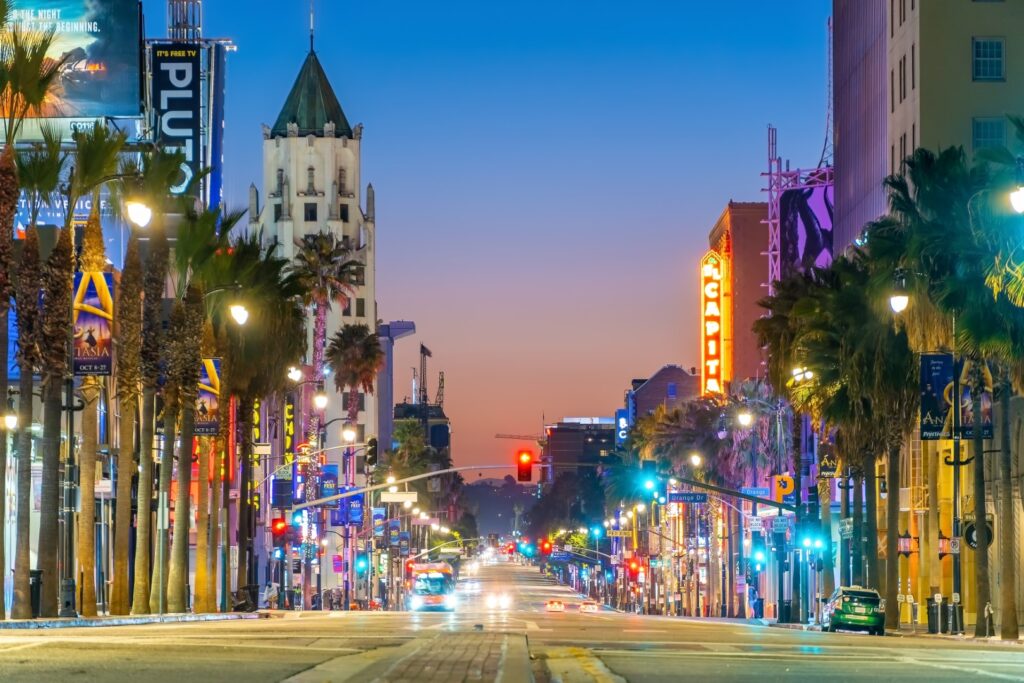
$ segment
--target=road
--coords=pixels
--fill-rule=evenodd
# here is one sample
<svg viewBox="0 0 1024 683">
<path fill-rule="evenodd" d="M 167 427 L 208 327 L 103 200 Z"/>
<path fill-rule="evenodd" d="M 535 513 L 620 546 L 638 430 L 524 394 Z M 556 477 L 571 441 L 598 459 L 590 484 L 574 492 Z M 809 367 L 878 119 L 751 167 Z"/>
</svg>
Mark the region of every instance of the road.
<svg viewBox="0 0 1024 683">
<path fill-rule="evenodd" d="M 705 681 L 832 680 L 845 681 L 925 680 L 930 681 L 1001 680 L 1024 681 L 1024 646 L 977 643 L 947 639 L 791 631 L 742 623 L 621 614 L 609 610 L 583 615 L 574 608 L 581 598 L 541 576 L 537 569 L 504 562 L 481 568 L 477 576 L 461 581 L 461 604 L 458 613 L 291 613 L 284 617 L 242 621 L 30 631 L 0 630 L 0 681 L 246 681 L 456 681 L 460 680 L 541 681 Z M 493 593 L 507 593 L 513 601 L 509 609 L 487 609 L 485 597 Z M 571 607 L 564 613 L 545 613 L 544 603 L 554 598 L 566 601 Z"/>
</svg>

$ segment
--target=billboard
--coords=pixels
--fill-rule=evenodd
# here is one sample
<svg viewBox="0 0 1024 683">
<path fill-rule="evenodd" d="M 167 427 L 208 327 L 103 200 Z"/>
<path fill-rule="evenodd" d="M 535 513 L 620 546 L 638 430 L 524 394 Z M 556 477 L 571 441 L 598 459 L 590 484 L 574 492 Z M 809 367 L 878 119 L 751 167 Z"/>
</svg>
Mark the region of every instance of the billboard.
<svg viewBox="0 0 1024 683">
<path fill-rule="evenodd" d="M 64 63 L 59 70 L 53 91 L 35 115 L 45 118 L 73 118 L 130 117 L 139 116 L 141 111 L 140 74 L 141 53 L 139 3 L 135 0 L 19 0 L 11 15 L 11 24 L 27 32 L 54 31 L 55 38 L 47 57 L 55 60 L 64 57 Z"/>
<path fill-rule="evenodd" d="M 197 175 L 204 165 L 201 151 L 201 47 L 195 44 L 183 43 L 157 43 L 152 46 L 152 104 L 156 119 L 156 140 L 169 149 L 181 149 L 185 157 L 180 183 L 171 190 L 177 194 L 184 192 L 190 181 Z"/>
<path fill-rule="evenodd" d="M 702 354 L 702 396 L 721 395 L 725 392 L 725 383 L 728 378 L 724 377 L 725 360 L 723 350 L 723 298 L 725 261 L 715 250 L 706 253 L 701 262 L 701 318 Z"/>
<path fill-rule="evenodd" d="M 780 226 L 780 259 L 781 275 L 785 277 L 794 272 L 807 272 L 813 267 L 826 267 L 832 262 L 833 244 L 834 187 L 830 184 L 784 191 L 779 200 Z"/>
<path fill-rule="evenodd" d="M 111 273 L 99 272 L 76 272 L 74 280 L 73 323 L 73 375 L 78 376 L 94 375 L 99 376 L 110 376 L 112 367 L 113 277 Z"/>
</svg>

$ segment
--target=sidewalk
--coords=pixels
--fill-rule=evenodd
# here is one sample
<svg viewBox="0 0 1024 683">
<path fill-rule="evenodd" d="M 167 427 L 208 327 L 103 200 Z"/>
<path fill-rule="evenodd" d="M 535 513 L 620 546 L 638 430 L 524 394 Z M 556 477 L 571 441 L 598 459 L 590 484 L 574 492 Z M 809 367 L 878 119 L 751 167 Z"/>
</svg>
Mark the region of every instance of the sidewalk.
<svg viewBox="0 0 1024 683">
<path fill-rule="evenodd" d="M 898 630 L 886 629 L 886 637 L 922 638 L 937 640 L 942 640 L 1012 646 L 1024 645 L 1024 639 L 1013 641 L 1004 641 L 997 636 L 985 638 L 976 638 L 972 635 L 973 631 L 973 624 L 964 634 L 928 633 L 927 626 L 919 624 L 917 630 L 915 631 L 906 626 Z M 786 623 L 782 624 L 776 623 L 772 620 L 764 620 L 772 627 L 793 630 L 822 632 L 822 627 L 818 625 Z"/>
<path fill-rule="evenodd" d="M 266 618 L 266 616 L 255 613 L 224 613 L 196 614 L 183 613 L 177 614 L 126 616 L 103 616 L 92 618 L 62 618 L 0 621 L 0 629 L 39 629 L 101 627 L 153 624 L 186 623 Z"/>
</svg>

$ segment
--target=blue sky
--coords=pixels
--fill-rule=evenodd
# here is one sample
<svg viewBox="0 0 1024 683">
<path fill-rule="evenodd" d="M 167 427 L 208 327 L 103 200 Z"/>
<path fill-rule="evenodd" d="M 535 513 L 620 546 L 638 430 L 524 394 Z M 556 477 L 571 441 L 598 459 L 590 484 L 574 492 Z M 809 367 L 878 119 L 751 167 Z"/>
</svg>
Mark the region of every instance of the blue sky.
<svg viewBox="0 0 1024 683">
<path fill-rule="evenodd" d="M 412 319 L 434 355 L 432 370 L 445 369 L 456 459 L 471 463 L 503 458 L 514 444 L 493 440 L 493 433 L 535 433 L 543 416 L 611 415 L 632 378 L 648 376 L 664 363 L 698 365 L 696 268 L 708 231 L 729 200 L 762 201 L 768 122 L 778 126 L 780 153 L 797 167 L 817 164 L 824 138 L 827 17 L 831 3 L 822 0 L 791 2 L 630 2 L 366 2 L 316 1 L 316 49 L 351 123 L 364 122 L 363 179 L 377 188 L 379 312 L 384 319 Z M 261 123 L 272 124 L 308 49 L 308 2 L 301 0 L 205 2 L 205 35 L 231 37 L 238 46 L 228 70 L 226 197 L 231 206 L 244 206 L 249 182 L 260 183 Z M 396 397 L 406 396 L 417 344 L 403 339 L 396 368 Z M 165 1 L 144 0 L 148 35 L 165 36 Z"/>
</svg>

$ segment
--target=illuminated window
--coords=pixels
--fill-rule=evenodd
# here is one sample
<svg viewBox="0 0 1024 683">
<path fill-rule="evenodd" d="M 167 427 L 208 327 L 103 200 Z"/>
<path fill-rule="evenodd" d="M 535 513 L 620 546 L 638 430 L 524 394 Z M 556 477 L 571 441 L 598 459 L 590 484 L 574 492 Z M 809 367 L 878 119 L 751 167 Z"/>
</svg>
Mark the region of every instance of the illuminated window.
<svg viewBox="0 0 1024 683">
<path fill-rule="evenodd" d="M 1005 66 L 1004 62 L 1005 50 L 1005 42 L 1003 38 L 972 38 L 972 72 L 974 81 L 1000 81 L 1005 79 Z"/>
</svg>

